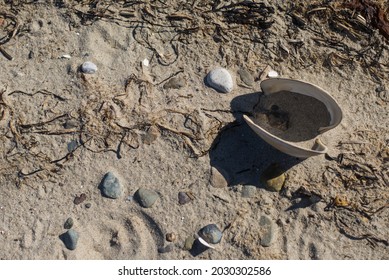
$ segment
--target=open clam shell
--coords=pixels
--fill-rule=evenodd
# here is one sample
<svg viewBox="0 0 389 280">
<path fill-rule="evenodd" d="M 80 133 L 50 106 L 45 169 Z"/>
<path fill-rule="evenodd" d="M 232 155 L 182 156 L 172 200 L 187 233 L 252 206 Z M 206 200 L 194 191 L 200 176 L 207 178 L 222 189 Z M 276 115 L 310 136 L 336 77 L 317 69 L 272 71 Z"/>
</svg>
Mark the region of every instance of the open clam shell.
<svg viewBox="0 0 389 280">
<path fill-rule="evenodd" d="M 342 121 L 342 110 L 334 99 L 324 90 L 319 87 L 309 83 L 297 80 L 278 78 L 271 79 L 268 79 L 261 82 L 261 87 L 265 96 L 268 96 L 282 92 L 285 96 L 285 93 L 298 94 L 311 97 L 321 102 L 325 107 L 328 112 L 329 118 L 329 122 L 324 126 L 319 126 L 315 132 L 318 135 L 336 127 Z M 300 158 L 305 158 L 326 153 L 328 149 L 317 137 L 313 146 L 309 149 L 298 144 L 298 142 L 289 141 L 270 132 L 256 122 L 256 120 L 244 115 L 244 119 L 254 132 L 260 136 L 265 141 L 277 149 L 287 154 Z M 304 122 L 296 124 L 300 126 L 304 126 Z M 298 110 L 304 110 L 303 104 Z M 289 114 L 293 114 L 293 112 L 288 112 Z"/>
</svg>

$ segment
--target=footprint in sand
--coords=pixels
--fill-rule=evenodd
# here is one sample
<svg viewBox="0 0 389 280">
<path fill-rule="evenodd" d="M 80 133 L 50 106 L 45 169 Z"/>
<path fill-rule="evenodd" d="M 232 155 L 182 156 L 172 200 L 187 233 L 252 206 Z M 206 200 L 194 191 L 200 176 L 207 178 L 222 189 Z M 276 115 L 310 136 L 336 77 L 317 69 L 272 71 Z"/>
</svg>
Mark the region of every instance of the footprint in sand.
<svg viewBox="0 0 389 280">
<path fill-rule="evenodd" d="M 122 215 L 112 214 L 110 220 L 100 218 L 90 223 L 86 223 L 78 228 L 84 229 L 79 231 L 80 237 L 77 249 L 73 251 L 63 249 L 65 259 L 159 259 L 157 248 L 163 245 L 164 236 L 161 229 L 156 221 L 146 213 L 141 212 Z"/>
</svg>

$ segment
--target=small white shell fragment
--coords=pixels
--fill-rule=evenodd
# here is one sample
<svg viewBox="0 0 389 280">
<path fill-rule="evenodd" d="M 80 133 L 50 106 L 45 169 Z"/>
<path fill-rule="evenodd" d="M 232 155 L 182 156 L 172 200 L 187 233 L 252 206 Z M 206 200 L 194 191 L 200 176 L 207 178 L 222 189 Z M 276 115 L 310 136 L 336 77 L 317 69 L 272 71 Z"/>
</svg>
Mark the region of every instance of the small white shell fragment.
<svg viewBox="0 0 389 280">
<path fill-rule="evenodd" d="M 203 239 L 200 237 L 198 237 L 198 239 L 200 242 L 200 243 L 209 248 L 214 249 L 215 249 L 215 247 L 211 245 Z"/>
<path fill-rule="evenodd" d="M 272 70 L 270 72 L 269 70 L 268 77 L 271 78 L 277 78 L 279 75 L 276 71 Z"/>
<path fill-rule="evenodd" d="M 61 56 L 61 58 L 66 59 L 71 59 L 71 56 L 69 54 L 65 54 Z"/>
<path fill-rule="evenodd" d="M 142 65 L 146 67 L 150 66 L 149 65 L 149 61 L 146 57 L 142 62 Z"/>
<path fill-rule="evenodd" d="M 219 91 L 224 93 L 228 93 L 232 91 L 233 87 L 233 82 L 231 74 L 229 73 L 227 69 L 223 68 L 216 68 L 208 73 L 206 80 L 209 86 Z"/>
<path fill-rule="evenodd" d="M 81 71 L 84 73 L 88 74 L 92 74 L 96 73 L 97 69 L 97 67 L 94 63 L 87 61 L 88 62 L 84 62 L 81 67 Z"/>
</svg>

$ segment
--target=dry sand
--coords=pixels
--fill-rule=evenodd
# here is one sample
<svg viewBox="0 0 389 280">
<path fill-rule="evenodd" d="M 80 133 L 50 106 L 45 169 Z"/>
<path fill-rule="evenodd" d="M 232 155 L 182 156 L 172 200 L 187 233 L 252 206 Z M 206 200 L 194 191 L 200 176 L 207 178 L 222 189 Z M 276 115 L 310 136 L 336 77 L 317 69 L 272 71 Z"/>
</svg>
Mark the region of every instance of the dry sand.
<svg viewBox="0 0 389 280">
<path fill-rule="evenodd" d="M 271 1 L 263 5 L 244 2 L 229 6 L 223 1 L 0 1 L 0 45 L 14 60 L 0 56 L 0 259 L 388 259 L 389 255 L 389 173 L 389 143 L 388 92 L 389 54 L 388 42 L 362 10 L 344 8 L 336 1 L 330 6 L 320 3 L 309 6 L 302 1 Z M 260 89 L 258 80 L 267 65 L 285 77 L 307 81 L 325 89 L 337 100 L 344 112 L 344 119 L 337 128 L 325 133 L 322 139 L 331 150 L 326 157 L 315 157 L 300 161 L 276 151 L 256 136 L 242 120 L 242 114 L 251 112 L 258 99 Z M 222 240 L 215 249 L 196 254 L 183 250 L 184 240 L 212 222 L 224 231 Z M 214 67 L 226 67 L 236 83 L 232 93 L 222 94 L 204 85 L 204 78 Z M 258 180 L 263 170 L 275 163 L 284 168 L 287 179 L 281 192 L 268 192 Z M 119 199 L 109 199 L 102 196 L 97 186 L 107 171 L 116 172 L 124 188 L 124 193 Z M 145 209 L 129 198 L 140 187 L 156 190 L 161 197 L 153 207 Z M 64 223 L 69 216 L 75 220 L 73 228 L 81 235 L 74 251 L 66 249 L 59 236 L 65 232 Z M 264 214 L 274 222 L 274 239 L 269 247 L 261 247 L 262 229 L 259 219 Z M 211 166 L 224 170 L 229 178 L 229 187 L 215 188 L 209 184 Z M 178 237 L 171 252 L 158 253 L 157 249 L 168 244 L 164 234 L 174 232 Z M 79 65 L 90 60 L 99 67 L 95 75 L 80 74 Z M 243 67 L 257 80 L 252 87 L 245 85 L 237 73 Z M 190 191 L 195 199 L 184 206 L 178 203 L 179 191 Z M 241 196 L 244 185 L 256 185 L 255 193 L 249 198 Z M 355 20 L 359 12 L 367 18 L 367 27 Z M 174 76 L 182 86 L 164 86 Z M 76 206 L 74 199 L 84 193 L 87 199 Z M 69 142 L 78 144 L 73 152 L 68 151 Z M 144 59 L 149 59 L 149 66 L 141 66 Z M 318 6 L 327 8 L 307 13 Z"/>
</svg>

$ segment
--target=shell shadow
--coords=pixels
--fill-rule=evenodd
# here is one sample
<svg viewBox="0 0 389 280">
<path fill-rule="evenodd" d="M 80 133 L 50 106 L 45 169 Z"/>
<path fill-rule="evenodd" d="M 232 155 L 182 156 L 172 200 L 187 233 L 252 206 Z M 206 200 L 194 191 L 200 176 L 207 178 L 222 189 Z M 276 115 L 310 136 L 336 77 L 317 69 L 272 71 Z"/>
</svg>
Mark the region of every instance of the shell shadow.
<svg viewBox="0 0 389 280">
<path fill-rule="evenodd" d="M 263 187 L 260 178 L 263 171 L 274 163 L 283 173 L 304 160 L 290 156 L 279 151 L 268 144 L 252 131 L 243 119 L 243 114 L 251 116 L 254 108 L 258 102 L 261 93 L 255 92 L 236 97 L 231 102 L 231 110 L 235 116 L 235 121 L 225 126 L 213 142 L 209 155 L 211 165 L 220 171 L 226 178 L 230 186 L 239 184 L 246 185 L 253 185 L 257 187 Z"/>
</svg>

